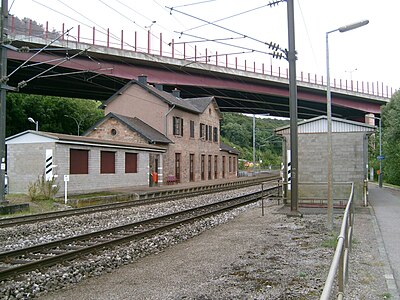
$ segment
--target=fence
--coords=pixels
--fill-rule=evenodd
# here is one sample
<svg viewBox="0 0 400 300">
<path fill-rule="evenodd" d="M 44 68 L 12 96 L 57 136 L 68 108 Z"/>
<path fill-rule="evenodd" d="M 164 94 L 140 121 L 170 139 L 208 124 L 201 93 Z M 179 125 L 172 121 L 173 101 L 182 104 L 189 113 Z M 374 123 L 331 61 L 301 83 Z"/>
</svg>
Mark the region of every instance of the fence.
<svg viewBox="0 0 400 300">
<path fill-rule="evenodd" d="M 202 49 L 197 45 L 193 45 L 188 42 L 177 42 L 173 40 L 166 40 L 162 33 L 157 34 L 149 30 L 144 33 L 120 31 L 116 34 L 111 33 L 109 29 L 101 29 L 94 27 L 83 31 L 80 24 L 73 31 L 67 31 L 67 27 L 64 23 L 60 26 L 58 26 L 59 30 L 51 30 L 47 21 L 45 27 L 41 28 L 36 25 L 30 20 L 26 20 L 21 24 L 16 22 L 15 17 L 11 16 L 9 23 L 8 33 L 10 36 L 21 35 L 42 38 L 46 40 L 55 38 L 61 33 L 65 33 L 61 37 L 60 41 L 64 41 L 70 39 L 71 44 L 78 43 L 87 44 L 93 46 L 103 46 L 111 48 L 157 55 L 164 57 L 188 60 L 188 61 L 220 66 L 232 69 L 242 70 L 263 75 L 268 75 L 274 78 L 288 80 L 289 76 L 288 68 L 278 66 L 274 68 L 263 63 L 257 63 L 246 59 L 239 61 L 237 55 L 245 53 L 251 54 L 255 50 L 233 53 L 223 53 L 222 49 L 218 50 Z M 337 80 L 333 78 L 331 85 L 334 89 L 353 92 L 386 98 L 390 98 L 397 90 L 389 87 L 382 82 L 362 82 L 350 80 Z M 297 81 L 301 83 L 315 85 L 323 89 L 327 82 L 325 77 L 301 71 L 297 76 Z"/>
<path fill-rule="evenodd" d="M 341 227 L 340 233 L 337 239 L 337 244 L 335 252 L 331 266 L 325 283 L 323 291 L 321 295 L 320 300 L 325 300 L 330 299 L 331 295 L 333 291 L 335 280 L 337 276 L 338 290 L 337 299 L 341 300 L 344 299 L 345 286 L 347 282 L 348 276 L 348 268 L 349 254 L 351 250 L 352 234 L 353 230 L 354 216 L 354 207 L 353 203 L 354 191 L 354 184 L 352 184 L 351 190 L 347 205 L 345 210 Z"/>
</svg>

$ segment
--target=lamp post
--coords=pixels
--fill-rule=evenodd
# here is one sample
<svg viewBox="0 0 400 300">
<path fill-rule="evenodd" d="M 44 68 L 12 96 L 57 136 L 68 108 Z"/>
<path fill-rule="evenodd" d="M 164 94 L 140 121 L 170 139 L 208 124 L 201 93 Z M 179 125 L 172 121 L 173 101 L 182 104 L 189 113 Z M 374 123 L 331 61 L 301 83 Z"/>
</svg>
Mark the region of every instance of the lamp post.
<svg viewBox="0 0 400 300">
<path fill-rule="evenodd" d="M 338 31 L 342 33 L 367 25 L 369 22 L 368 20 L 364 20 L 359 22 L 346 25 L 330 31 L 326 32 L 326 60 L 327 82 L 327 131 L 328 153 L 328 229 L 332 230 L 333 226 L 333 173 L 332 150 L 332 122 L 331 99 L 330 79 L 329 64 L 329 45 L 328 40 L 329 34 Z"/>
<path fill-rule="evenodd" d="M 155 19 L 154 22 L 153 20 L 149 26 L 145 26 L 146 29 L 148 29 L 148 53 L 150 54 L 151 51 L 150 50 L 151 44 L 150 46 L 151 42 L 150 44 L 151 38 L 151 27 L 156 23 Z"/>
<path fill-rule="evenodd" d="M 36 131 L 38 131 L 39 126 L 39 122 L 34 120 L 33 118 L 29 117 L 28 120 L 29 122 L 34 123 L 36 127 Z"/>
<path fill-rule="evenodd" d="M 82 119 L 78 121 L 75 117 L 67 115 L 63 115 L 66 117 L 68 117 L 72 119 L 76 122 L 77 126 L 77 134 L 79 137 L 80 133 L 80 127 L 84 120 Z"/>
<path fill-rule="evenodd" d="M 379 154 L 378 158 L 380 166 L 379 167 L 379 171 L 378 182 L 379 188 L 382 188 L 382 162 L 383 158 L 382 151 L 382 118 L 368 115 L 367 118 L 370 118 L 375 119 L 379 121 Z"/>
</svg>

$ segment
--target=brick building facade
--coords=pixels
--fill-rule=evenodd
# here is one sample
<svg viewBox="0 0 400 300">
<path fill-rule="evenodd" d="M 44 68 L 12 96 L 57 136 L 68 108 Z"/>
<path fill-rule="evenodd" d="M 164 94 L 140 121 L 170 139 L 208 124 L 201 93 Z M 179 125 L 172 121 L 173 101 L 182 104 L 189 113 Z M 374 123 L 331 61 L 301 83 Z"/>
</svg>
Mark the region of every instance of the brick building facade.
<svg viewBox="0 0 400 300">
<path fill-rule="evenodd" d="M 172 94 L 162 91 L 161 85 L 153 86 L 148 84 L 146 76 L 142 76 L 137 80 L 133 80 L 128 83 L 120 90 L 112 96 L 101 106 L 105 112 L 105 117 L 83 134 L 89 137 L 114 140 L 132 141 L 165 147 L 166 151 L 164 155 L 154 156 L 150 161 L 150 168 L 158 173 L 160 183 L 172 180 L 178 182 L 189 182 L 237 177 L 237 166 L 238 152 L 220 142 L 220 126 L 221 114 L 214 97 L 207 97 L 183 99 L 179 97 L 179 91 L 174 90 Z"/>
</svg>

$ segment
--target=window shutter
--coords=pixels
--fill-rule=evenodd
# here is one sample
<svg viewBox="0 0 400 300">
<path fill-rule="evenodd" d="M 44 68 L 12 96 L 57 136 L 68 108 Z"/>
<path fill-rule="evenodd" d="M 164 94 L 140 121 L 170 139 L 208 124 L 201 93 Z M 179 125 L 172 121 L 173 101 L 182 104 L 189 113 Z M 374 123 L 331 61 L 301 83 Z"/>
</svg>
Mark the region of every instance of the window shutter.
<svg viewBox="0 0 400 300">
<path fill-rule="evenodd" d="M 180 129 L 180 135 L 183 136 L 183 118 L 180 118 L 180 126 L 181 124 Z"/>
</svg>

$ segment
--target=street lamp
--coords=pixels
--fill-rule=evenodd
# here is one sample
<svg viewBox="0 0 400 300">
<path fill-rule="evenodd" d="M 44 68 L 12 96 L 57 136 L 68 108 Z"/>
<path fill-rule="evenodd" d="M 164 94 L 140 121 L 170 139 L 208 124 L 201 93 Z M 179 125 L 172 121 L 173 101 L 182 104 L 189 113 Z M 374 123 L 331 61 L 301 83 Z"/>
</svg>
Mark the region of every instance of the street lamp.
<svg viewBox="0 0 400 300">
<path fill-rule="evenodd" d="M 379 171 L 378 182 L 379 188 L 382 188 L 382 161 L 384 157 L 383 158 L 382 151 L 382 118 L 368 115 L 367 118 L 370 118 L 375 119 L 379 121 L 379 154 L 378 158 L 380 165 Z"/>
<path fill-rule="evenodd" d="M 35 124 L 36 126 L 36 131 L 38 131 L 39 123 L 39 122 L 34 120 L 34 119 L 30 117 L 29 116 L 28 121 Z"/>
<path fill-rule="evenodd" d="M 328 228 L 331 229 L 333 228 L 333 174 L 332 151 L 332 122 L 331 99 L 330 79 L 329 64 L 329 45 L 328 40 L 329 34 L 338 31 L 342 33 L 367 25 L 369 22 L 368 20 L 364 20 L 359 22 L 346 25 L 330 31 L 326 32 L 326 60 L 327 82 L 327 131 L 328 153 Z"/>
<path fill-rule="evenodd" d="M 256 166 L 256 118 L 254 113 L 253 115 L 253 176 L 255 176 Z M 268 116 L 271 114 L 269 113 L 265 113 L 263 114 L 260 115 Z"/>
<path fill-rule="evenodd" d="M 76 122 L 77 126 L 77 134 L 79 137 L 80 133 L 80 127 L 84 120 L 82 119 L 81 119 L 78 121 L 75 117 L 67 115 L 63 115 L 66 117 L 68 117 L 72 119 Z"/>
</svg>

